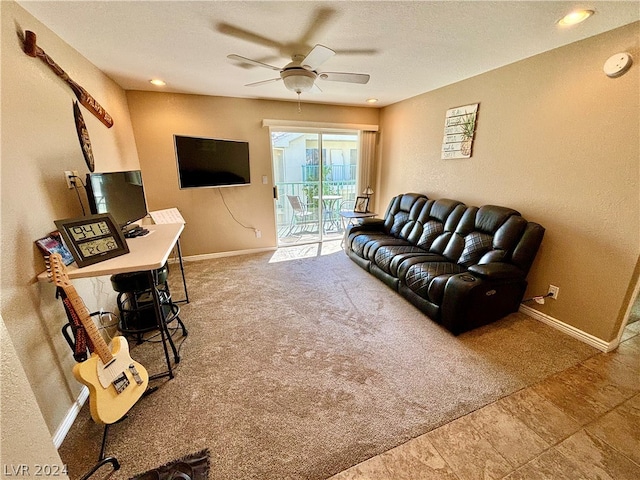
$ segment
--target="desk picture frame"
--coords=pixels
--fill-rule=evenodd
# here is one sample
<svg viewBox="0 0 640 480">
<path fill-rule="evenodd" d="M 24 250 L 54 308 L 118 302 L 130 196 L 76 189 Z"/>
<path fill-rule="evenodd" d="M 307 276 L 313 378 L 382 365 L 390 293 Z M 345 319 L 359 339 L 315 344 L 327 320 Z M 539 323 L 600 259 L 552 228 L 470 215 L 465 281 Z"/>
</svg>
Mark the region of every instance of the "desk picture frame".
<svg viewBox="0 0 640 480">
<path fill-rule="evenodd" d="M 369 197 L 365 196 L 357 196 L 355 202 L 354 208 L 354 212 L 359 213 L 368 213 Z"/>
<path fill-rule="evenodd" d="M 66 267 L 75 261 L 71 253 L 64 244 L 59 231 L 53 231 L 46 236 L 35 241 L 37 246 L 45 257 L 47 257 L 54 253 L 59 253 Z"/>
</svg>

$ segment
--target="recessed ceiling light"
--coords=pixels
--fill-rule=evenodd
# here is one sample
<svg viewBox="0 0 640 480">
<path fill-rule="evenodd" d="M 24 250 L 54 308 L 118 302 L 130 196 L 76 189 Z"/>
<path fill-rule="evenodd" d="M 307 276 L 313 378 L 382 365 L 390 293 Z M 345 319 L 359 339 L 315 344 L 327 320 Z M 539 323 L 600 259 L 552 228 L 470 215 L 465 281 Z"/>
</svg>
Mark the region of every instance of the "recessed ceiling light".
<svg viewBox="0 0 640 480">
<path fill-rule="evenodd" d="M 150 80 L 150 83 L 156 86 L 165 86 L 166 84 L 163 80 L 157 79 L 154 79 Z"/>
<path fill-rule="evenodd" d="M 575 25 L 582 22 L 594 14 L 594 10 L 575 10 L 565 16 L 556 23 L 561 26 L 570 26 Z"/>
<path fill-rule="evenodd" d="M 367 103 L 371 103 L 372 104 L 378 102 L 378 99 L 376 98 L 370 98 L 366 100 Z"/>
</svg>

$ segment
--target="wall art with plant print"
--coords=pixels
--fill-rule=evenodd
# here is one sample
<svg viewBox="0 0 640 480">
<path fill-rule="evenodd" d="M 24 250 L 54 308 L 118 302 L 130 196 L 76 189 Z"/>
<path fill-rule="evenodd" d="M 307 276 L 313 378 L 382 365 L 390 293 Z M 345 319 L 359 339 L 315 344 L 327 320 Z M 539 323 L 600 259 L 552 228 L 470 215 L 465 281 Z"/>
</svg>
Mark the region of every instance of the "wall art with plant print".
<svg viewBox="0 0 640 480">
<path fill-rule="evenodd" d="M 477 117 L 479 104 L 474 104 L 454 108 L 447 110 L 446 114 L 444 134 L 442 146 L 442 159 L 447 159 L 470 158 L 472 155 L 472 149 Z"/>
</svg>

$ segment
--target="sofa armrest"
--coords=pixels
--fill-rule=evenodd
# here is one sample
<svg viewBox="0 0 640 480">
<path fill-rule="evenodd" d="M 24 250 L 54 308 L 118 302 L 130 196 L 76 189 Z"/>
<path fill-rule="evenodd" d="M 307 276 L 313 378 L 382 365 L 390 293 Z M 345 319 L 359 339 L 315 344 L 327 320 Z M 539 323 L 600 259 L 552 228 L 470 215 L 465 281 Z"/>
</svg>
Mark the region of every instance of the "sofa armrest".
<svg viewBox="0 0 640 480">
<path fill-rule="evenodd" d="M 349 233 L 364 232 L 382 232 L 387 233 L 384 227 L 384 219 L 376 219 L 370 218 L 365 222 L 354 225 L 348 225 Z"/>
<path fill-rule="evenodd" d="M 477 273 L 472 274 L 469 268 L 469 271 L 451 276 L 446 284 L 441 310 L 440 323 L 456 335 L 463 332 L 494 321 L 518 310 L 527 285 L 524 275 L 520 274 L 511 277 L 493 278 L 483 278 Z M 494 264 L 476 265 L 482 273 L 486 273 L 491 270 L 486 268 L 490 265 L 502 265 L 498 263 Z M 494 272 L 500 271 L 500 267 L 495 267 Z M 502 269 L 503 274 L 507 272 L 509 268 Z M 508 267 L 513 267 L 512 265 L 504 264 Z"/>
<path fill-rule="evenodd" d="M 496 262 L 477 265 L 471 265 L 467 270 L 474 275 L 483 279 L 496 280 L 523 279 L 526 273 L 514 265 L 506 263 Z"/>
</svg>

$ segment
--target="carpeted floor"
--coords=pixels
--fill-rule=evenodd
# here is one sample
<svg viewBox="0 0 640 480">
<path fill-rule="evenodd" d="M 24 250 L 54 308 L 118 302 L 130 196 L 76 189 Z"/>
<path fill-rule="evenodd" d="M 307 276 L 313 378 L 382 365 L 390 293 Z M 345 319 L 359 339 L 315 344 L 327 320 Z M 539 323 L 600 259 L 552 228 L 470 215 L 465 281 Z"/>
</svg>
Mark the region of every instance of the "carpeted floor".
<svg viewBox="0 0 640 480">
<path fill-rule="evenodd" d="M 323 479 L 596 354 L 596 350 L 522 314 L 514 314 L 494 324 L 455 338 L 339 252 L 290 261 L 272 261 L 287 258 L 269 253 L 185 263 L 191 304 L 182 306 L 182 317 L 190 332 L 181 349 L 182 358 L 173 380 L 156 380 L 159 390 L 139 401 L 124 421 L 111 427 L 106 453 L 117 456 L 123 467 L 109 478 L 124 479 L 200 449 L 210 449 L 210 480 L 251 479 Z M 103 429 L 92 422 L 85 405 L 59 452 L 68 465 L 71 478 L 78 478 L 95 462 Z M 132 356 L 154 374 L 164 368 L 161 346 L 147 343 L 132 349 Z M 173 268 L 171 285 L 176 297 L 180 283 Z"/>
</svg>

